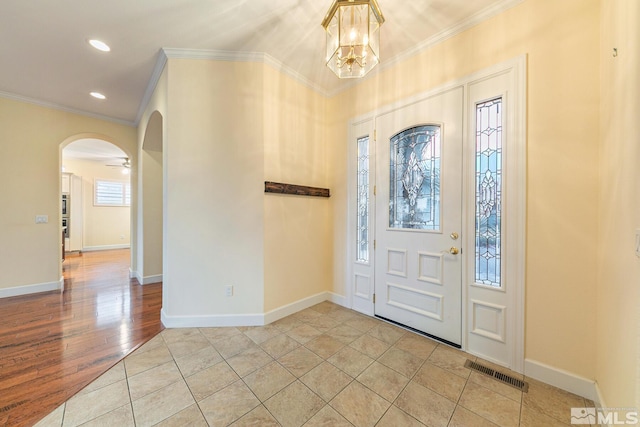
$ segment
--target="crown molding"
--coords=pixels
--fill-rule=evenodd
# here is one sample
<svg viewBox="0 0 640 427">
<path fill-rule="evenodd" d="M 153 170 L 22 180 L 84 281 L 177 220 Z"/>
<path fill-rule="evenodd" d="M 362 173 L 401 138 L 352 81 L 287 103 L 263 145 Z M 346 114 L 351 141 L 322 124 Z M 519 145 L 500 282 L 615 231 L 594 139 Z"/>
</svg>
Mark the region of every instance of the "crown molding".
<svg viewBox="0 0 640 427">
<path fill-rule="evenodd" d="M 139 105 L 138 111 L 134 123 L 137 128 L 146 109 L 161 76 L 168 59 L 163 49 L 160 49 L 157 56 L 156 63 L 148 82 L 142 99 Z"/>
<path fill-rule="evenodd" d="M 328 96 L 331 97 L 355 86 L 361 82 L 408 59 L 421 53 L 428 49 L 473 27 L 522 3 L 525 0 L 503 0 L 488 7 L 461 21 L 457 24 L 440 32 L 408 49 L 392 58 L 387 61 L 382 62 L 363 78 L 347 82 L 334 90 L 328 92 Z"/>
<path fill-rule="evenodd" d="M 102 115 L 81 110 L 59 104 L 44 101 L 16 94 L 8 92 L 0 91 L 0 97 L 16 101 L 28 103 L 42 107 L 79 115 L 110 122 L 131 127 L 135 127 L 136 123 L 122 119 L 115 118 L 108 116 Z"/>
<path fill-rule="evenodd" d="M 289 76 L 303 85 L 313 90 L 326 97 L 328 96 L 328 92 L 319 86 L 265 52 L 240 52 L 216 50 L 190 49 L 172 48 L 161 48 L 153 71 L 149 81 L 144 95 L 139 107 L 135 122 L 136 127 L 138 125 L 153 93 L 168 59 L 181 59 L 204 60 L 234 62 L 247 62 L 262 63 L 268 65 L 278 71 Z"/>
<path fill-rule="evenodd" d="M 210 50 L 163 48 L 159 50 L 157 60 L 140 104 L 134 121 L 130 121 L 93 113 L 57 104 L 39 100 L 7 92 L 0 91 L 0 97 L 28 103 L 123 125 L 137 127 L 157 85 L 168 59 L 194 59 L 239 62 L 253 62 L 265 64 L 297 81 L 303 85 L 325 97 L 332 97 L 359 84 L 383 71 L 388 69 L 426 50 L 431 47 L 475 26 L 521 3 L 525 0 L 502 0 L 480 11 L 450 28 L 440 32 L 411 48 L 380 64 L 363 78 L 346 82 L 334 90 L 328 91 L 270 55 L 263 52 L 241 52 Z"/>
</svg>

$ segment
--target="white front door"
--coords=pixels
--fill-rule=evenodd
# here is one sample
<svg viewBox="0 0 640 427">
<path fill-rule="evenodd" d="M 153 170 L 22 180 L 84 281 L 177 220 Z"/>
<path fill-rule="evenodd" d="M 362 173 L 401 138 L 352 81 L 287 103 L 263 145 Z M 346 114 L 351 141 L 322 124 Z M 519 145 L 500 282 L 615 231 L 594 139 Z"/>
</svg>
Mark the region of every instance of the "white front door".
<svg viewBox="0 0 640 427">
<path fill-rule="evenodd" d="M 375 315 L 410 327 L 458 346 L 462 343 L 461 315 L 462 311 L 461 291 L 462 277 L 462 192 L 463 88 L 459 86 L 417 102 L 376 117 L 375 216 Z"/>
</svg>

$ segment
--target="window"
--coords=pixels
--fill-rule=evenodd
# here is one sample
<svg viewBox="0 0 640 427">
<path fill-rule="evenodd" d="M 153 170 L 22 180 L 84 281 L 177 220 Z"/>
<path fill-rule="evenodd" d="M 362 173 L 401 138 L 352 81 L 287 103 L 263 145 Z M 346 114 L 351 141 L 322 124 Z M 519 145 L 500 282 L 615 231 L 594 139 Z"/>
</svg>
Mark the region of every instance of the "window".
<svg viewBox="0 0 640 427">
<path fill-rule="evenodd" d="M 369 262 L 369 136 L 357 139 L 357 185 L 358 189 L 357 194 L 357 203 L 358 209 L 357 214 L 356 261 L 365 262 Z"/>
<path fill-rule="evenodd" d="M 94 206 L 130 206 L 131 202 L 131 197 L 130 182 L 113 181 L 100 179 L 95 179 L 94 192 Z"/>
<path fill-rule="evenodd" d="M 439 125 L 423 125 L 406 130 L 395 135 L 390 140 L 390 208 L 389 228 L 417 229 L 436 231 L 440 229 L 440 159 L 441 131 Z"/>
<path fill-rule="evenodd" d="M 497 287 L 501 287 L 501 220 L 502 188 L 502 99 L 498 98 L 476 105 L 476 204 L 475 239 L 476 243 L 475 254 L 475 283 Z"/>
</svg>

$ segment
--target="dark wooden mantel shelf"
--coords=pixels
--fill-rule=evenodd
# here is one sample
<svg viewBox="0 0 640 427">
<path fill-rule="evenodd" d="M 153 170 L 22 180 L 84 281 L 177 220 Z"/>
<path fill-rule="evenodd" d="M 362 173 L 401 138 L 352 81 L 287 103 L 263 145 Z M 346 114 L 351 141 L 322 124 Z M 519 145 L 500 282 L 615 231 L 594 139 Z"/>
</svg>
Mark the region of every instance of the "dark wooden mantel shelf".
<svg viewBox="0 0 640 427">
<path fill-rule="evenodd" d="M 326 188 L 322 188 L 297 185 L 265 181 L 265 193 L 275 193 L 305 196 L 324 197 L 330 197 L 330 190 Z"/>
</svg>

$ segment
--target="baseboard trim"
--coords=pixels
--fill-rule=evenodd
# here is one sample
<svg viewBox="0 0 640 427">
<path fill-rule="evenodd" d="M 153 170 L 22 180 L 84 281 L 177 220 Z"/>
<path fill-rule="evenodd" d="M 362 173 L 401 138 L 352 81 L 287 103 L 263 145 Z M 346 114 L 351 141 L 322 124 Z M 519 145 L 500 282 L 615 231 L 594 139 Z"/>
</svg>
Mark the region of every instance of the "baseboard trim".
<svg viewBox="0 0 640 427">
<path fill-rule="evenodd" d="M 268 324 L 288 316 L 302 310 L 327 300 L 329 299 L 329 292 L 322 292 L 302 299 L 270 311 L 264 314 L 264 324 Z"/>
<path fill-rule="evenodd" d="M 595 386 L 595 399 L 592 399 L 594 402 L 597 408 L 608 408 L 608 407 L 605 402 L 598 384 L 596 381 Z"/>
<path fill-rule="evenodd" d="M 140 283 L 141 285 L 145 285 L 149 284 L 158 283 L 163 281 L 163 276 L 164 275 L 160 274 L 158 275 L 154 275 L 142 277 L 142 281 L 137 277 L 136 277 Z"/>
<path fill-rule="evenodd" d="M 167 314 L 163 308 L 161 311 L 161 320 L 165 327 L 170 328 L 205 327 L 251 326 L 260 326 L 268 324 L 315 305 L 328 300 L 342 306 L 346 307 L 346 297 L 331 292 L 322 292 L 269 311 L 265 313 L 247 314 L 211 315 L 193 316 L 189 315 L 181 316 L 172 316 Z"/>
<path fill-rule="evenodd" d="M 124 249 L 130 249 L 130 244 L 126 244 L 122 245 L 107 245 L 93 246 L 89 246 L 83 247 L 82 251 L 84 252 L 103 251 L 107 250 Z"/>
<path fill-rule="evenodd" d="M 57 290 L 62 291 L 64 288 L 64 279 L 62 276 L 58 281 L 35 284 L 6 288 L 0 289 L 0 299 L 18 296 L 33 294 L 37 293 L 55 291 Z"/>
<path fill-rule="evenodd" d="M 530 359 L 525 359 L 525 375 L 532 378 L 589 399 L 595 402 L 599 401 L 597 386 L 595 381 L 588 379 L 567 371 Z"/>
<path fill-rule="evenodd" d="M 347 299 L 345 296 L 337 294 L 332 292 L 328 292 L 329 296 L 328 300 L 336 304 L 346 308 L 351 308 L 349 307 L 348 306 Z"/>
<path fill-rule="evenodd" d="M 163 308 L 161 311 L 161 321 L 166 328 L 180 328 L 203 327 L 221 327 L 244 326 L 260 326 L 264 324 L 264 314 L 245 314 L 237 315 L 233 314 L 225 315 L 203 315 L 197 316 L 186 315 L 184 316 L 180 315 L 176 316 L 168 315 Z"/>
</svg>

